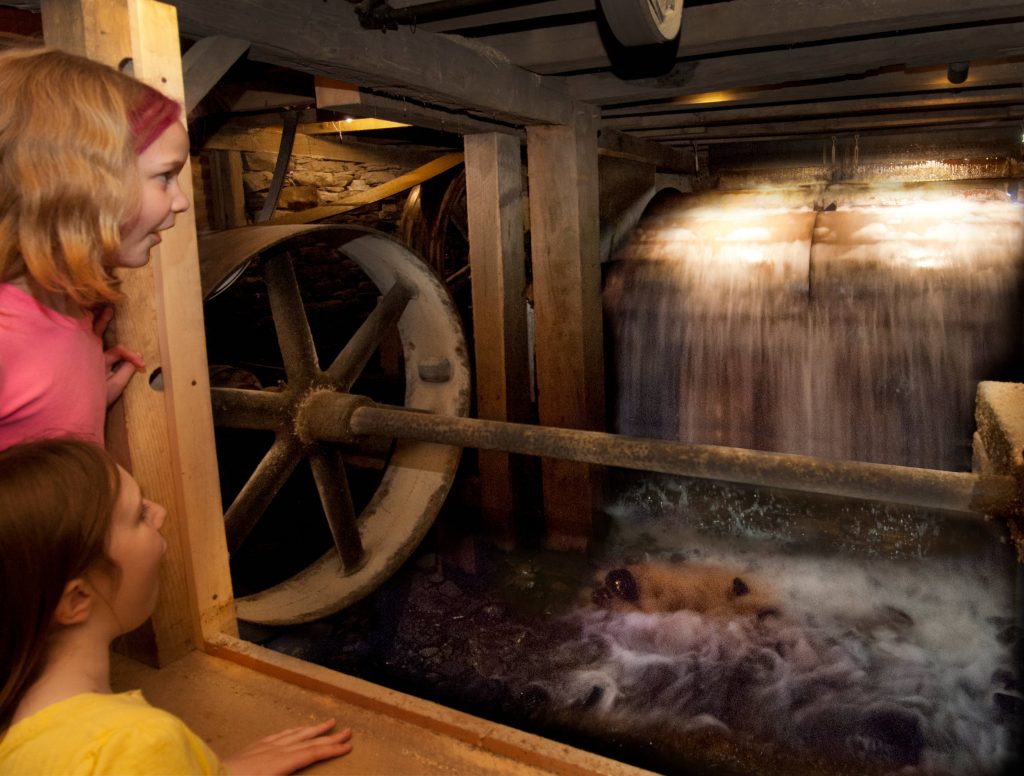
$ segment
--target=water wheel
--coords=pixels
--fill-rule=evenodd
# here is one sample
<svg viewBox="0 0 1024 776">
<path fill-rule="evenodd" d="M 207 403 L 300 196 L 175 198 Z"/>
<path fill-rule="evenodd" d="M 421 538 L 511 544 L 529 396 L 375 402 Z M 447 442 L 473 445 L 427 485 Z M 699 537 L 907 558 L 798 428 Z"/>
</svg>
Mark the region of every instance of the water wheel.
<svg viewBox="0 0 1024 776">
<path fill-rule="evenodd" d="M 322 443 L 303 426 L 302 412 L 310 397 L 327 392 L 347 394 L 377 349 L 397 329 L 404 366 L 404 403 L 407 408 L 460 417 L 468 413 L 470 376 L 463 333 L 449 294 L 435 273 L 407 248 L 383 234 L 351 225 L 267 225 L 228 230 L 201 238 L 200 249 L 204 297 L 210 299 L 231 283 L 252 263 L 261 270 L 285 374 L 274 388 L 212 388 L 214 417 L 217 427 L 271 431 L 274 440 L 224 514 L 230 549 L 239 547 L 299 464 L 308 460 L 334 545 L 318 559 L 285 580 L 236 601 L 239 619 L 266 624 L 290 624 L 315 620 L 345 608 L 376 588 L 408 558 L 430 527 L 451 486 L 461 452 L 460 448 L 406 440 L 394 441 L 387 451 L 381 480 L 358 515 L 354 507 L 345 459 L 359 454 L 363 439 L 352 439 L 341 445 Z M 340 350 L 326 357 L 313 338 L 293 264 L 294 253 L 284 248 L 311 235 L 360 267 L 381 297 Z"/>
</svg>

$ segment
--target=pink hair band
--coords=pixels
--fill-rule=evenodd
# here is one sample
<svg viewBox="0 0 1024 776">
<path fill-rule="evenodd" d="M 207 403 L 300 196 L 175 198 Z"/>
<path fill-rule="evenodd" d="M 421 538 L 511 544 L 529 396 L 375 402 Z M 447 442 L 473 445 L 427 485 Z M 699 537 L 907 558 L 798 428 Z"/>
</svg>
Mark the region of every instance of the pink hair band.
<svg viewBox="0 0 1024 776">
<path fill-rule="evenodd" d="M 130 128 L 134 139 L 135 154 L 140 154 L 147 148 L 179 117 L 181 109 L 179 104 L 152 88 L 146 87 L 143 95 L 129 113 Z"/>
</svg>

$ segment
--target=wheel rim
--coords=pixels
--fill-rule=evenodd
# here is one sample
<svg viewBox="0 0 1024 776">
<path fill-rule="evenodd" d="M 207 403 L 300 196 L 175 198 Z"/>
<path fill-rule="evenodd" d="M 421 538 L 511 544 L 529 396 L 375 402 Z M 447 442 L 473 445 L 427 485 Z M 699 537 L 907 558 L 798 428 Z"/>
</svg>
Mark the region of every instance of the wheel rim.
<svg viewBox="0 0 1024 776">
<path fill-rule="evenodd" d="M 390 323 L 396 321 L 405 361 L 405 406 L 448 416 L 468 413 L 470 383 L 467 353 L 458 315 L 443 282 L 407 248 L 383 234 L 347 225 L 283 225 L 247 227 L 206 236 L 200 243 L 204 295 L 210 298 L 257 256 L 282 243 L 314 231 L 330 241 L 368 276 L 385 298 L 326 370 L 319 369 L 295 277 L 287 256 L 269 258 L 264 272 L 289 385 L 280 394 L 236 389 L 213 389 L 217 425 L 275 429 L 276 441 L 226 514 L 229 537 L 240 542 L 300 460 L 308 457 L 336 546 L 296 575 L 261 592 L 236 599 L 239 619 L 266 624 L 304 623 L 339 611 L 374 590 L 407 559 L 429 529 L 451 486 L 461 452 L 459 448 L 397 440 L 380 484 L 360 516 L 353 513 L 344 464 L 335 450 L 326 445 L 305 443 L 294 434 L 295 414 L 303 396 L 311 390 L 348 391 Z"/>
</svg>

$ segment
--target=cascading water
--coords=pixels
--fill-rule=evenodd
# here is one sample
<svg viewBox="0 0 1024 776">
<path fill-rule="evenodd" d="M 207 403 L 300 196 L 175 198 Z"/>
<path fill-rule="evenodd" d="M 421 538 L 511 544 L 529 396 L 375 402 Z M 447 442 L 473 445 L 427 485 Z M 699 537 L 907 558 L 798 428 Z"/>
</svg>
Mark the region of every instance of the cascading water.
<svg viewBox="0 0 1024 776">
<path fill-rule="evenodd" d="M 960 470 L 969 468 L 974 392 L 979 379 L 1004 379 L 1013 361 L 1021 357 L 1020 296 L 1024 208 L 1009 202 L 1005 194 L 902 189 L 883 194 L 856 192 L 857 204 L 815 212 L 812 197 L 768 193 L 666 198 L 642 223 L 609 274 L 606 291 L 617 369 L 619 433 L 846 459 Z M 825 192 L 842 200 L 850 191 Z"/>
<path fill-rule="evenodd" d="M 630 481 L 611 513 L 614 528 L 605 560 L 609 576 L 595 581 L 594 603 L 571 614 L 590 650 L 588 661 L 562 670 L 553 693 L 621 735 L 650 735 L 656 748 L 677 753 L 655 763 L 666 770 L 706 767 L 713 772 L 1000 773 L 1016 758 L 1022 701 L 1016 677 L 1019 642 L 1014 562 L 999 527 L 916 510 L 847 503 L 661 477 Z M 980 379 L 1020 379 L 1021 307 L 1024 212 L 1000 193 L 906 188 L 881 192 L 849 189 L 807 197 L 762 193 L 668 198 L 655 204 L 607 277 L 606 307 L 615 345 L 619 433 L 858 460 L 960 470 L 969 468 L 974 393 Z"/>
</svg>

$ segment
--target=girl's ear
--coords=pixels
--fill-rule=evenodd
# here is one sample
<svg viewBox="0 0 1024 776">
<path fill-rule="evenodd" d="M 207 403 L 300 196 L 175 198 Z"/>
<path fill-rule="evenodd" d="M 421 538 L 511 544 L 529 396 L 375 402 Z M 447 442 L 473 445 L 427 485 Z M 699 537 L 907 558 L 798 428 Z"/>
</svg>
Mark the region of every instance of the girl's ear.
<svg viewBox="0 0 1024 776">
<path fill-rule="evenodd" d="M 79 624 L 88 620 L 94 601 L 94 592 L 91 586 L 82 578 L 75 578 L 67 583 L 55 611 L 54 619 L 57 624 L 64 626 Z"/>
</svg>

